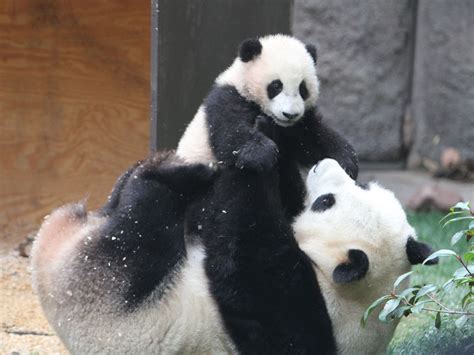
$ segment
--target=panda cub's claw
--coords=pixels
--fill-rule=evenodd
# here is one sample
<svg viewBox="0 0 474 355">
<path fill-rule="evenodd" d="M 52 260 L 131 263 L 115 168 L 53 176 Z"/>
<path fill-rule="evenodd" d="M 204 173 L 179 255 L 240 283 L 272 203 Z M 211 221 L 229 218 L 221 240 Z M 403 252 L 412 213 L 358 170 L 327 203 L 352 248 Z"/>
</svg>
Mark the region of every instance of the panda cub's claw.
<svg viewBox="0 0 474 355">
<path fill-rule="evenodd" d="M 242 169 L 247 169 L 259 172 L 266 172 L 271 170 L 276 164 L 278 160 L 278 149 L 276 144 L 271 140 L 266 137 L 262 137 L 265 138 L 255 142 L 256 141 L 249 142 L 242 148 L 238 151 L 237 158 L 235 164 L 236 167 Z"/>
</svg>

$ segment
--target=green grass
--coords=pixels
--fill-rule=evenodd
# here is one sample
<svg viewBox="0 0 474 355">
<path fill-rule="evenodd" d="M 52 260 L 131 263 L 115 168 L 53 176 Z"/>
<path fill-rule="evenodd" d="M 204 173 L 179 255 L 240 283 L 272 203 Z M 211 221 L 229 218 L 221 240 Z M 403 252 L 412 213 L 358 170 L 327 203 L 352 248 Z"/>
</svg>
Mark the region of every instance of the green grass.
<svg viewBox="0 0 474 355">
<path fill-rule="evenodd" d="M 457 317 L 442 316 L 442 324 L 439 330 L 434 327 L 434 314 L 421 313 L 423 314 L 413 315 L 402 319 L 388 350 L 388 354 L 464 354 L 474 354 L 474 327 L 472 322 L 461 329 L 457 329 L 454 323 Z M 408 213 L 408 219 L 417 232 L 419 240 L 427 242 L 435 249 L 452 249 L 457 252 L 461 252 L 466 249 L 466 241 L 461 241 L 454 247 L 450 245 L 451 236 L 458 230 L 456 225 L 442 230 L 439 221 L 444 215 L 436 213 Z M 459 263 L 452 257 L 443 257 L 437 266 L 418 266 L 414 267 L 415 273 L 409 282 L 413 285 L 417 285 L 430 283 L 440 286 L 449 278 L 455 270 L 459 268 Z M 459 308 L 460 301 L 466 292 L 459 289 L 454 289 L 444 295 L 442 299 L 445 304 L 454 308 Z M 471 343 L 472 347 L 466 348 Z"/>
</svg>

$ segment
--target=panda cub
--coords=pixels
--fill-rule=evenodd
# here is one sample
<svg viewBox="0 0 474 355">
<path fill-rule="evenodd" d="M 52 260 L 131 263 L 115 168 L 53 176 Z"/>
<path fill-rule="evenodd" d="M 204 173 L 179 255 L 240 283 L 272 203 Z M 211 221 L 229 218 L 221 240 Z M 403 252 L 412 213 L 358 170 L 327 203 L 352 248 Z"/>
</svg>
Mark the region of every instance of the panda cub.
<svg viewBox="0 0 474 355">
<path fill-rule="evenodd" d="M 68 205 L 53 212 L 40 228 L 32 253 L 34 285 L 47 318 L 71 353 L 263 353 L 314 353 L 373 354 L 383 351 L 392 336 L 396 324 L 384 325 L 372 320 L 364 330 L 358 325 L 362 313 L 374 299 L 389 290 L 396 276 L 408 270 L 411 264 L 420 263 L 431 251 L 427 245 L 419 242 L 399 203 L 391 193 L 375 184 L 360 188 L 334 160 L 326 159 L 310 170 L 306 183 L 308 194 L 304 210 L 290 227 L 281 212 L 281 201 L 276 193 L 278 173 L 255 174 L 245 169 L 229 168 L 219 172 L 200 164 L 183 164 L 174 157 L 165 155 L 156 157 L 132 167 L 119 179 L 107 204 L 100 211 L 87 213 L 81 204 Z M 185 240 L 183 222 L 193 201 L 209 196 L 208 212 L 203 211 L 200 239 Z"/>
<path fill-rule="evenodd" d="M 303 180 L 299 171 L 304 171 L 324 158 L 332 158 L 339 162 L 352 178 L 356 178 L 358 173 L 357 157 L 354 150 L 346 140 L 324 123 L 317 109 L 316 104 L 319 93 L 319 83 L 316 71 L 316 48 L 311 45 L 305 45 L 295 38 L 284 35 L 271 35 L 257 39 L 248 39 L 241 44 L 239 54 L 230 67 L 218 76 L 210 92 L 183 134 L 177 149 L 177 155 L 189 162 L 220 162 L 228 166 L 251 169 L 257 171 L 267 171 L 278 163 L 283 206 L 288 217 L 294 217 L 302 210 L 305 193 Z M 278 136 L 270 139 L 256 129 L 255 125 L 257 117 L 265 117 L 278 128 Z"/>
</svg>

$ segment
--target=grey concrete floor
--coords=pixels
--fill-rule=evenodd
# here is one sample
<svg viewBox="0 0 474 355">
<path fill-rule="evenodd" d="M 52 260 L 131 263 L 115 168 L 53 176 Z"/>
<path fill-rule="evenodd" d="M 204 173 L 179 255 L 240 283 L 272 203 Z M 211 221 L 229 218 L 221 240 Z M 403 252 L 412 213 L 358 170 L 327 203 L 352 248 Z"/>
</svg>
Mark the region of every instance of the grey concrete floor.
<svg viewBox="0 0 474 355">
<path fill-rule="evenodd" d="M 359 176 L 359 180 L 364 182 L 371 181 L 376 181 L 385 188 L 392 190 L 400 201 L 405 206 L 415 192 L 429 184 L 435 184 L 444 189 L 450 190 L 459 194 L 463 197 L 464 201 L 471 201 L 471 207 L 474 203 L 474 182 L 462 182 L 445 179 L 433 178 L 429 173 L 421 171 L 393 170 L 384 170 L 364 169 L 362 168 Z"/>
</svg>

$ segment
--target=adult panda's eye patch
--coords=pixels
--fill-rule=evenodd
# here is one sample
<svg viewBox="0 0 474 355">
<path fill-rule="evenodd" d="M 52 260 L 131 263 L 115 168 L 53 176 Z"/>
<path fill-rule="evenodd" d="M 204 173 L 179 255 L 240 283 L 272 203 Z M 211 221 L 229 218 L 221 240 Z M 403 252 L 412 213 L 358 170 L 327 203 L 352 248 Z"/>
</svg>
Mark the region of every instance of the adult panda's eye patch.
<svg viewBox="0 0 474 355">
<path fill-rule="evenodd" d="M 273 80 L 267 87 L 267 93 L 269 98 L 272 99 L 275 97 L 282 91 L 283 87 L 283 83 L 279 80 Z"/>
<path fill-rule="evenodd" d="M 316 200 L 315 200 L 311 207 L 311 210 L 317 212 L 322 212 L 332 207 L 335 203 L 335 198 L 334 194 L 330 193 L 319 196 Z"/>
</svg>

